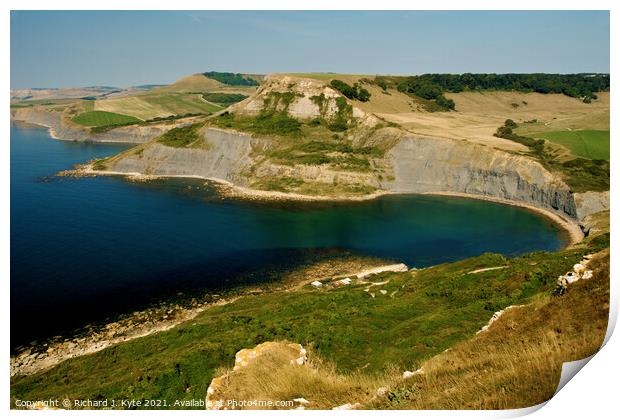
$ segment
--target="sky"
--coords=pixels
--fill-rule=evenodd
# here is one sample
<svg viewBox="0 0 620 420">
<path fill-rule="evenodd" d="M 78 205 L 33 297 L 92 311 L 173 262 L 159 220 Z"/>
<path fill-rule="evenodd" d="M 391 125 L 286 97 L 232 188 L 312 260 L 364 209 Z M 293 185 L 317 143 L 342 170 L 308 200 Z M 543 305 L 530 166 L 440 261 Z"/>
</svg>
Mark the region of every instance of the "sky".
<svg viewBox="0 0 620 420">
<path fill-rule="evenodd" d="M 428 11 L 394 12 L 279 12 L 153 11 L 149 12 L 113 11 L 11 11 L 11 88 L 90 86 L 100 85 L 124 87 L 146 84 L 168 84 L 186 75 L 213 70 L 262 74 L 282 72 L 326 72 L 368 74 L 478 73 L 554 73 L 609 72 L 610 29 L 608 11 L 476 11 L 454 12 Z"/>
</svg>

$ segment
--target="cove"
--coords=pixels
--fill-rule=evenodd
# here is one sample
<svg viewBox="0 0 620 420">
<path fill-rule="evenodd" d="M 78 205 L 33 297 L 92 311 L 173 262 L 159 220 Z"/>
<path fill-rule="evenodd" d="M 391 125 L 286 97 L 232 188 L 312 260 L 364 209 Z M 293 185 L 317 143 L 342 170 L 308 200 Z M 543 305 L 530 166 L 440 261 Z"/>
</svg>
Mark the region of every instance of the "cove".
<svg viewBox="0 0 620 420">
<path fill-rule="evenodd" d="M 340 251 L 385 258 L 420 268 L 490 252 L 513 256 L 540 250 L 557 250 L 565 244 L 566 239 L 560 229 L 544 217 L 525 209 L 484 201 L 452 197 L 409 195 L 387 195 L 371 201 L 351 203 L 258 203 L 221 199 L 212 187 L 200 181 L 161 180 L 145 183 L 131 183 L 117 177 L 73 178 L 53 177 L 57 172 L 94 158 L 114 155 L 129 145 L 64 142 L 51 139 L 45 129 L 11 126 L 11 223 L 11 347 L 65 332 L 119 313 L 133 311 L 167 296 L 225 289 L 240 281 L 248 283 L 264 281 L 268 270 L 292 266 L 310 255 Z"/>
</svg>

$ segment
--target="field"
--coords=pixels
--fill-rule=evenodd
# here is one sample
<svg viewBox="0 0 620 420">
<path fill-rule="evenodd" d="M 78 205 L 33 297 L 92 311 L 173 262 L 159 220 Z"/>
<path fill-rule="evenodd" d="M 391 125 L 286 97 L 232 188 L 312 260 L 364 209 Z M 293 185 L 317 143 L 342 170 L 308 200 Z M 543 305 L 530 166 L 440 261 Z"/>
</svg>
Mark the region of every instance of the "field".
<svg viewBox="0 0 620 420">
<path fill-rule="evenodd" d="M 223 108 L 219 106 L 205 101 L 199 93 L 194 94 L 186 93 L 152 93 L 95 101 L 95 109 L 103 111 L 114 112 L 134 116 L 143 120 L 147 120 L 159 117 L 164 117 L 172 115 L 176 115 L 201 113 L 205 114 L 215 112 Z"/>
<path fill-rule="evenodd" d="M 514 152 L 527 152 L 527 148 L 517 143 L 492 136 L 497 128 L 510 118 L 519 124 L 518 134 L 525 135 L 547 131 L 582 130 L 609 130 L 609 92 L 599 93 L 599 99 L 590 104 L 586 104 L 577 99 L 558 94 L 521 93 L 517 92 L 474 92 L 448 93 L 444 96 L 455 101 L 456 112 L 425 112 L 414 99 L 393 89 L 389 89 L 385 94 L 376 86 L 365 86 L 372 95 L 368 103 L 356 102 L 356 106 L 368 112 L 372 112 L 385 119 L 399 124 L 404 128 L 418 134 L 441 138 L 462 139 L 475 143 L 479 143 Z"/>
<path fill-rule="evenodd" d="M 601 159 L 610 160 L 610 131 L 596 130 L 580 130 L 576 131 L 556 131 L 530 134 L 531 137 L 545 139 L 551 142 L 565 147 L 569 149 L 573 155 L 590 159 Z"/>
<path fill-rule="evenodd" d="M 336 289 L 316 290 L 308 286 L 292 290 L 245 296 L 228 305 L 210 307 L 194 319 L 171 330 L 123 343 L 94 354 L 69 360 L 45 372 L 25 377 L 11 378 L 11 399 L 81 398 L 102 399 L 203 399 L 210 380 L 221 367 L 231 368 L 237 351 L 265 341 L 286 340 L 299 343 L 312 350 L 312 355 L 336 366 L 338 374 L 380 375 L 393 368 L 415 370 L 426 360 L 469 338 L 486 323 L 494 312 L 507 306 L 551 298 L 557 276 L 566 272 L 586 253 L 608 245 L 603 241 L 583 250 L 568 250 L 555 253 L 535 253 L 513 259 L 494 254 L 488 254 L 458 262 L 405 273 L 385 273 L 374 276 L 371 281 L 383 283 L 379 286 L 359 283 Z M 480 268 L 506 266 L 501 270 L 472 272 Z M 311 278 L 306 275 L 298 280 L 307 283 Z M 552 381 L 556 378 L 546 378 L 540 380 Z"/>
<path fill-rule="evenodd" d="M 137 118 L 127 115 L 110 112 L 100 111 L 87 111 L 79 114 L 72 118 L 72 121 L 83 126 L 94 127 L 103 126 L 120 125 L 132 123 L 137 123 L 141 121 Z"/>
</svg>

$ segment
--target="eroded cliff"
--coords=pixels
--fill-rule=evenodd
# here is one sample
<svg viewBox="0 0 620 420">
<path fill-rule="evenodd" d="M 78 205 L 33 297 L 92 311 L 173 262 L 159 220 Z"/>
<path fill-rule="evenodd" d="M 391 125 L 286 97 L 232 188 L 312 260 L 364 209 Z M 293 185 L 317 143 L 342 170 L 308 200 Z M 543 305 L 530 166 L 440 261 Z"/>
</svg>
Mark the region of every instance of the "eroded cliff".
<svg viewBox="0 0 620 420">
<path fill-rule="evenodd" d="M 528 203 L 555 211 L 573 218 L 578 217 L 574 198 L 567 185 L 545 169 L 542 165 L 532 159 L 464 141 L 436 139 L 405 135 L 401 140 L 389 153 L 393 165 L 395 180 L 385 186 L 391 191 L 406 193 L 452 192 L 482 195 Z"/>
<path fill-rule="evenodd" d="M 68 123 L 61 112 L 37 108 L 11 109 L 11 120 L 21 121 L 46 127 L 50 130 L 51 136 L 60 140 L 77 141 L 110 142 L 135 143 L 143 143 L 151 140 L 163 134 L 176 126 L 172 124 L 133 125 L 117 127 L 101 133 L 93 133 L 81 127 L 74 124 Z"/>
<path fill-rule="evenodd" d="M 250 155 L 255 148 L 260 148 L 266 141 L 253 138 L 249 135 L 212 128 L 208 128 L 201 132 L 204 140 L 202 147 L 186 148 L 180 148 L 170 147 L 157 142 L 150 143 L 147 147 L 132 149 L 106 162 L 107 169 L 118 172 L 168 176 L 192 176 L 218 179 L 242 185 L 246 185 L 247 179 L 244 175 L 253 162 Z"/>
</svg>

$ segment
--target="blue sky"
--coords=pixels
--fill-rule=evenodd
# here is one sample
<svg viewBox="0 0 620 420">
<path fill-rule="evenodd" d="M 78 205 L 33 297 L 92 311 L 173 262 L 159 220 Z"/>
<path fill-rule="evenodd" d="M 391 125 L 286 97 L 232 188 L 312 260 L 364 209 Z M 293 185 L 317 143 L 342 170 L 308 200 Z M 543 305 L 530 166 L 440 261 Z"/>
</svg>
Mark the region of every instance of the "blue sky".
<svg viewBox="0 0 620 420">
<path fill-rule="evenodd" d="M 484 72 L 545 72 L 552 73 L 609 72 L 609 12 L 563 11 L 483 12 L 216 12 L 200 11 L 155 12 L 70 12 L 64 11 L 42 12 L 12 11 L 11 16 L 11 87 L 59 87 L 98 85 L 127 86 L 151 83 L 170 83 L 184 75 L 211 70 L 256 73 L 291 72 L 330 72 L 369 74 L 400 74 Z"/>
</svg>

